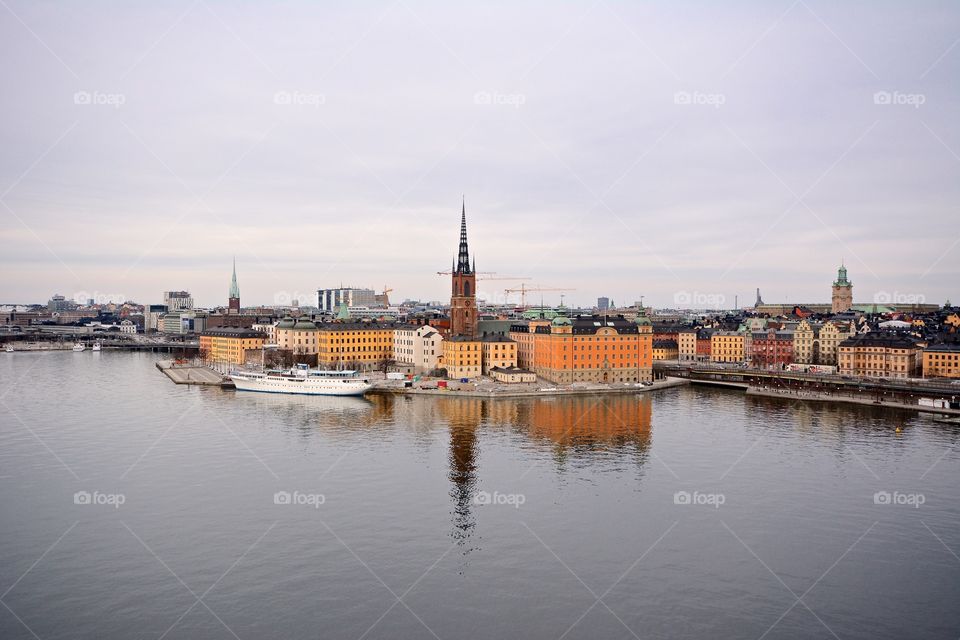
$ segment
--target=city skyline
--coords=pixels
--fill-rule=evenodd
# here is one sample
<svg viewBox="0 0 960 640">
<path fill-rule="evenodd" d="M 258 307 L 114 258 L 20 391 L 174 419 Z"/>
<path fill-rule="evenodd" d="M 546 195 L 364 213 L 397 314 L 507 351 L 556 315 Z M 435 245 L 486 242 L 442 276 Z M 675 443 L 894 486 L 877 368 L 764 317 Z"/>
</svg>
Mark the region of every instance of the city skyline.
<svg viewBox="0 0 960 640">
<path fill-rule="evenodd" d="M 676 307 L 681 294 L 721 297 L 725 308 L 750 305 L 759 286 L 766 302 L 829 302 L 831 281 L 842 261 L 851 272 L 857 304 L 896 294 L 937 304 L 956 297 L 960 255 L 955 227 L 960 141 L 955 118 L 959 13 L 949 4 L 929 6 L 919 17 L 911 7 L 806 3 L 715 8 L 526 5 L 488 14 L 481 8 L 420 10 L 402 3 L 338 9 L 292 4 L 285 15 L 257 8 L 183 3 L 138 9 L 48 7 L 13 1 L 0 28 L 8 55 L 0 76 L 10 89 L 0 101 L 6 151 L 0 160 L 2 302 L 43 302 L 53 294 L 120 297 L 156 303 L 164 290 L 188 289 L 202 306 L 226 305 L 232 256 L 236 255 L 244 305 L 270 304 L 341 283 L 394 290 L 394 299 L 445 300 L 449 283 L 435 273 L 448 265 L 462 192 L 467 196 L 473 249 L 485 271 L 529 276 L 531 284 L 575 289 L 564 296 L 569 305 L 593 306 L 601 295 L 623 306 L 641 298 L 655 307 Z M 509 283 L 479 281 L 478 296 L 499 300 Z M 500 49 L 483 46 L 494 33 Z M 870 29 L 858 28 L 869 9 Z"/>
</svg>

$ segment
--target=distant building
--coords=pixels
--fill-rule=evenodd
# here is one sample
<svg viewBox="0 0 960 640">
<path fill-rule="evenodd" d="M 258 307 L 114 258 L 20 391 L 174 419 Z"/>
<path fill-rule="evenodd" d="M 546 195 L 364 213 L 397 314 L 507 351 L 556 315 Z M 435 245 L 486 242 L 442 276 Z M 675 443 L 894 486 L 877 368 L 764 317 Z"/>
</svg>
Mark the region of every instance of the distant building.
<svg viewBox="0 0 960 640">
<path fill-rule="evenodd" d="M 331 314 L 336 314 L 341 305 L 345 303 L 347 307 L 371 307 L 377 305 L 376 293 L 372 289 L 349 287 L 339 287 L 341 288 L 323 289 L 318 289 L 318 306 L 320 313 Z"/>
<path fill-rule="evenodd" d="M 166 305 L 156 304 L 149 304 L 144 306 L 144 332 L 148 333 L 162 330 L 160 318 L 169 311 Z"/>
<path fill-rule="evenodd" d="M 203 312 L 188 310 L 170 311 L 161 317 L 161 332 L 168 334 L 183 334 L 198 333 L 206 330 L 207 313 Z"/>
<path fill-rule="evenodd" d="M 190 293 L 186 291 L 168 291 L 164 293 L 164 304 L 169 311 L 188 310 L 193 309 L 194 305 L 194 301 Z"/>
<path fill-rule="evenodd" d="M 875 331 L 847 338 L 840 343 L 838 349 L 839 374 L 848 376 L 886 378 L 906 378 L 917 377 L 922 370 L 921 348 L 911 337 L 884 331 Z"/>
<path fill-rule="evenodd" d="M 48 302 L 48 310 L 52 313 L 77 309 L 77 304 L 72 300 L 67 300 L 63 295 L 55 294 Z"/>
<path fill-rule="evenodd" d="M 610 307 L 610 301 L 608 297 L 598 297 L 597 303 L 597 307 L 600 312 L 607 311 Z"/>
<path fill-rule="evenodd" d="M 848 280 L 846 267 L 842 263 L 838 270 L 838 275 L 832 286 L 832 298 L 831 309 L 833 314 L 842 313 L 849 310 L 853 305 L 853 298 L 852 289 L 853 283 Z"/>
</svg>

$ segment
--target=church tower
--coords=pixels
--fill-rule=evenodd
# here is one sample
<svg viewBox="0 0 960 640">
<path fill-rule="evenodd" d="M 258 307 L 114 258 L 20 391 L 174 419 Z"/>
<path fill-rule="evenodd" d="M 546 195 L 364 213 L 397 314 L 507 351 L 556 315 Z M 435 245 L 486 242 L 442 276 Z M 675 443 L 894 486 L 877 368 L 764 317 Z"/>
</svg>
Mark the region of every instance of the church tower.
<svg viewBox="0 0 960 640">
<path fill-rule="evenodd" d="M 847 311 L 851 308 L 853 303 L 852 288 L 852 283 L 848 280 L 846 267 L 842 263 L 838 270 L 837 278 L 832 287 L 832 314 L 841 313 Z"/>
<path fill-rule="evenodd" d="M 237 280 L 235 258 L 233 259 L 233 270 L 228 299 L 228 313 L 233 314 L 240 314 L 240 295 Z"/>
<path fill-rule="evenodd" d="M 458 259 L 452 275 L 452 288 L 450 310 L 451 336 L 476 336 L 478 312 L 476 302 L 476 282 L 475 261 L 471 267 L 469 255 L 464 201 L 462 210 Z"/>
</svg>

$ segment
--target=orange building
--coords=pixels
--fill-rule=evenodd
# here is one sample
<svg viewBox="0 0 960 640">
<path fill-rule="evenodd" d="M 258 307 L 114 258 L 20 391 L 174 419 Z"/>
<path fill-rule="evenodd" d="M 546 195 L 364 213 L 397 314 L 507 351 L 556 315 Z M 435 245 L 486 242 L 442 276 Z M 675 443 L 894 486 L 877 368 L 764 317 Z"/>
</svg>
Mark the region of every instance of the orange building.
<svg viewBox="0 0 960 640">
<path fill-rule="evenodd" d="M 653 351 L 652 346 L 652 327 L 648 318 L 642 313 L 632 322 L 621 316 L 579 316 L 573 319 L 559 315 L 550 322 L 538 321 L 511 327 L 511 336 L 518 344 L 519 366 L 533 371 L 539 376 L 556 383 L 589 382 L 643 382 L 652 380 Z"/>
</svg>

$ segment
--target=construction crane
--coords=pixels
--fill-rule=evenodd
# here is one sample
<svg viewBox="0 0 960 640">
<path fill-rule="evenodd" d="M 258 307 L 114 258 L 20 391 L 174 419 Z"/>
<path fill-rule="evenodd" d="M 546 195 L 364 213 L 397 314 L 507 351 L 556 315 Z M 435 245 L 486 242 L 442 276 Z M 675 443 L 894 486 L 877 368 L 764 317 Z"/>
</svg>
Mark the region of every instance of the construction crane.
<svg viewBox="0 0 960 640">
<path fill-rule="evenodd" d="M 521 307 L 526 308 L 526 294 L 530 292 L 565 292 L 574 291 L 577 289 L 571 288 L 556 288 L 534 287 L 528 287 L 523 284 L 521 284 L 519 288 L 509 289 L 505 289 L 505 295 L 508 296 L 512 293 L 519 292 L 521 297 Z"/>
<path fill-rule="evenodd" d="M 530 280 L 530 277 L 522 276 L 497 276 L 496 272 L 477 272 L 476 275 L 478 280 L 507 280 L 511 281 Z M 437 272 L 437 275 L 451 275 L 456 272 L 448 271 Z"/>
<path fill-rule="evenodd" d="M 394 289 L 388 288 L 385 284 L 383 290 L 381 294 L 376 294 L 375 299 L 378 304 L 389 307 L 389 295 Z"/>
</svg>

